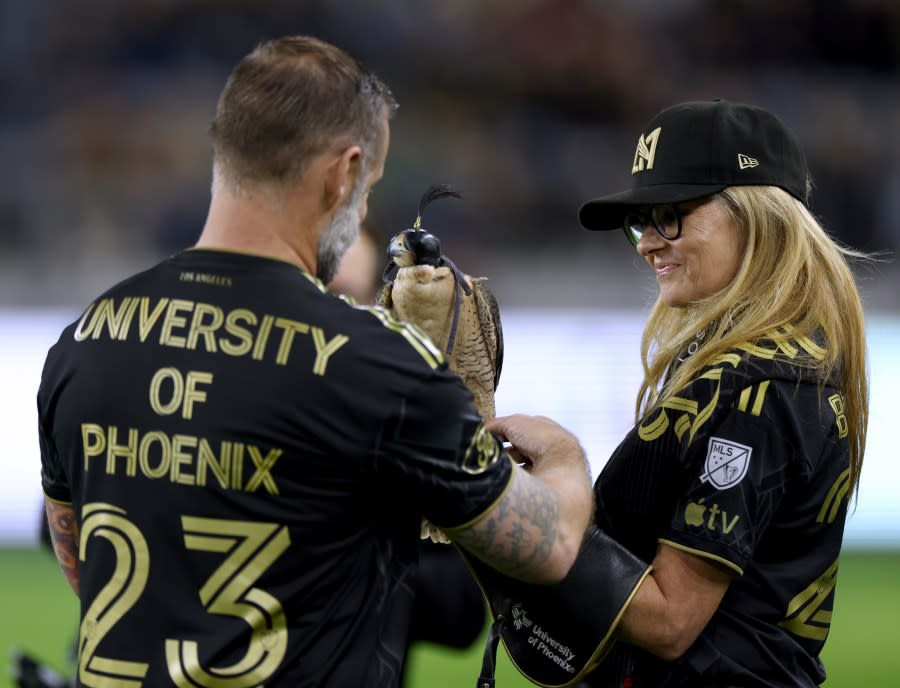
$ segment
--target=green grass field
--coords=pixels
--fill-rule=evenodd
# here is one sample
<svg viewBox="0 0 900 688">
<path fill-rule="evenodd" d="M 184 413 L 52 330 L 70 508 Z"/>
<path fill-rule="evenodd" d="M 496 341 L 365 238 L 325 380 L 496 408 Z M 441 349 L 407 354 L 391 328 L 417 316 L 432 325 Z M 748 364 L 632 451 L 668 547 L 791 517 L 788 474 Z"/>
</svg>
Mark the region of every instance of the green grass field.
<svg viewBox="0 0 900 688">
<path fill-rule="evenodd" d="M 834 620 L 824 657 L 829 676 L 826 688 L 891 688 L 900 684 L 900 553 L 852 552 L 844 553 L 841 563 Z M 48 552 L 35 549 L 0 549 L 0 686 L 10 686 L 8 653 L 3 648 L 20 647 L 42 658 L 58 670 L 69 672 L 65 656 L 76 630 L 77 602 Z M 480 668 L 482 647 L 480 642 L 468 651 L 451 651 L 431 646 L 416 647 L 412 652 L 407 688 L 468 688 L 474 685 Z M 497 688 L 523 688 L 531 685 L 517 674 L 501 651 L 497 679 Z"/>
</svg>

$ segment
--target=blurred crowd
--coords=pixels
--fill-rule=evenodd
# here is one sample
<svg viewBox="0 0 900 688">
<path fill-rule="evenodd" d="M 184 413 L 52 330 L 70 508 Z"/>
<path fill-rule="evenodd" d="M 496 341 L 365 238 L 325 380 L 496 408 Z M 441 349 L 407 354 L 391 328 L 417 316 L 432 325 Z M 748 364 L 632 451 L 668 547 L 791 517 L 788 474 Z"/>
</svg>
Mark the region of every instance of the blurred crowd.
<svg viewBox="0 0 900 688">
<path fill-rule="evenodd" d="M 431 183 L 449 183 L 464 191 L 463 201 L 447 200 L 430 207 L 424 225 L 442 238 L 445 250 L 467 271 L 495 279 L 501 305 L 583 305 L 599 302 L 605 281 L 634 266 L 623 245 L 580 230 L 576 211 L 583 200 L 625 187 L 640 127 L 658 110 L 677 101 L 720 97 L 756 103 L 777 113 L 802 139 L 814 178 L 812 208 L 834 235 L 855 248 L 885 253 L 863 295 L 874 308 L 900 308 L 898 269 L 891 260 L 900 243 L 900 4 L 895 0 L 666 0 L 455 0 L 449 3 L 414 0 L 306 0 L 292 3 L 239 0 L 78 0 L 0 0 L 0 306 L 81 305 L 109 282 L 193 243 L 201 228 L 209 195 L 210 149 L 206 131 L 227 74 L 238 59 L 261 40 L 288 33 L 311 33 L 346 48 L 390 84 L 399 100 L 386 176 L 370 200 L 373 227 L 383 240 L 413 222 L 419 195 Z M 635 304 L 619 290 L 613 298 L 628 306 Z"/>
</svg>

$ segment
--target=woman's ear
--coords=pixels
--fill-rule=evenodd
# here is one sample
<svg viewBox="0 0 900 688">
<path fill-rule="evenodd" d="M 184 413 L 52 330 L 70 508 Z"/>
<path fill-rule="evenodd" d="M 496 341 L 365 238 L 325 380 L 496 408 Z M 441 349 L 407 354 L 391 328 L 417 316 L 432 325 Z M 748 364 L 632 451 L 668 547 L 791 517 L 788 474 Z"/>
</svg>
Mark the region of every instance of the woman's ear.
<svg viewBox="0 0 900 688">
<path fill-rule="evenodd" d="M 324 190 L 324 202 L 326 209 L 330 210 L 343 202 L 352 189 L 357 176 L 360 172 L 360 164 L 362 157 L 362 152 L 360 146 L 355 145 L 342 150 L 329 167 L 326 174 Z"/>
</svg>

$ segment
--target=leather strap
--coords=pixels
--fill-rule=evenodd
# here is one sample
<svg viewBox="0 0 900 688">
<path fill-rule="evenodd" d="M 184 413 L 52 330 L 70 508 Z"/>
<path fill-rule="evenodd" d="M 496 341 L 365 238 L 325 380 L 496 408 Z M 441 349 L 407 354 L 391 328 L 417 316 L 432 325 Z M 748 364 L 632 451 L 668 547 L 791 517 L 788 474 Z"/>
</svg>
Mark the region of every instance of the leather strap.
<svg viewBox="0 0 900 688">
<path fill-rule="evenodd" d="M 481 672 L 476 684 L 476 688 L 494 688 L 495 684 L 496 659 L 496 655 L 502 629 L 505 622 L 505 618 L 501 616 L 494 621 L 490 628 L 485 647 Z"/>
</svg>

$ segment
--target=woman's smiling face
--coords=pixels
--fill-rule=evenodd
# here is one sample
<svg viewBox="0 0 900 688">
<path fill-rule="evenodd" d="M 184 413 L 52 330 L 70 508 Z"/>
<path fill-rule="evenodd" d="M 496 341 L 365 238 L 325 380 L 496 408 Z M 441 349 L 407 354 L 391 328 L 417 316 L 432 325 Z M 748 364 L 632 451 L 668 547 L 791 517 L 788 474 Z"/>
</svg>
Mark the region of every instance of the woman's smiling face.
<svg viewBox="0 0 900 688">
<path fill-rule="evenodd" d="M 733 220 L 720 196 L 713 196 L 695 201 L 680 203 L 676 206 L 681 216 L 682 228 L 681 236 L 674 240 L 666 240 L 655 230 L 648 228 L 641 236 L 636 248 L 655 271 L 660 288 L 661 299 L 667 306 L 680 307 L 695 303 L 713 295 L 728 285 L 737 273 L 745 248 L 745 237 Z"/>
</svg>

